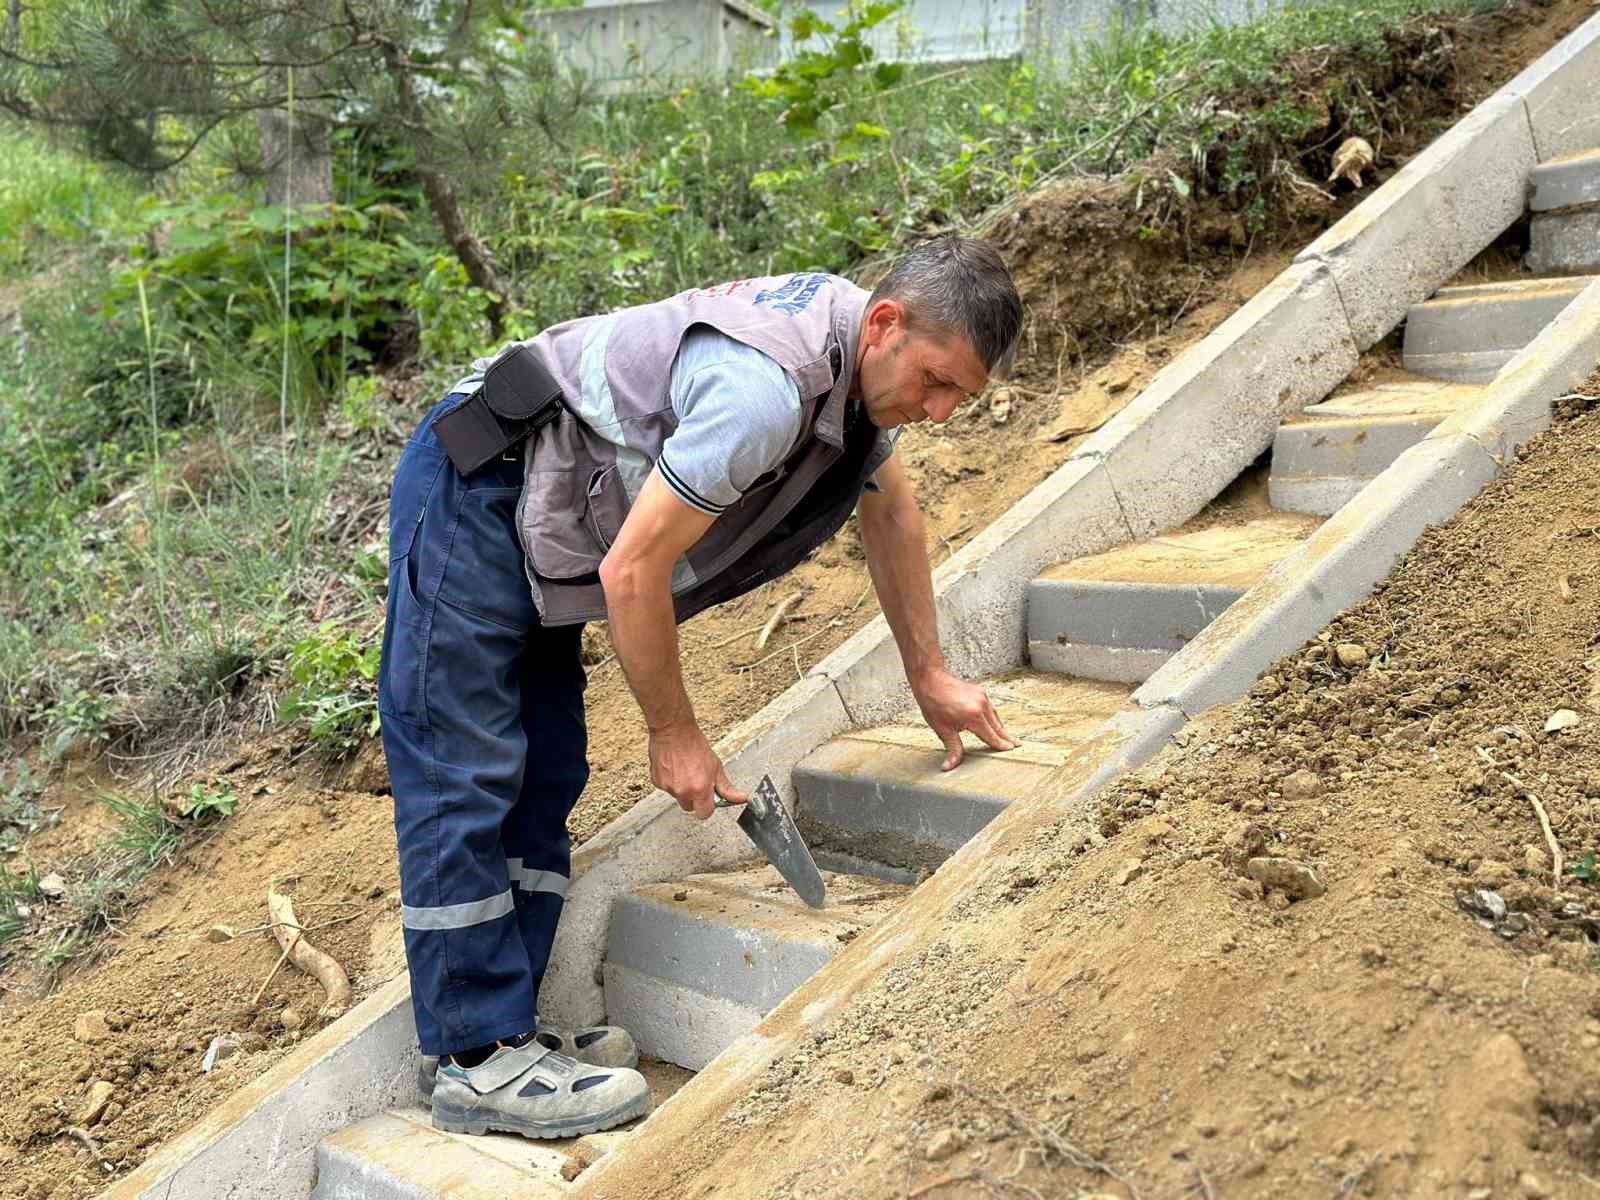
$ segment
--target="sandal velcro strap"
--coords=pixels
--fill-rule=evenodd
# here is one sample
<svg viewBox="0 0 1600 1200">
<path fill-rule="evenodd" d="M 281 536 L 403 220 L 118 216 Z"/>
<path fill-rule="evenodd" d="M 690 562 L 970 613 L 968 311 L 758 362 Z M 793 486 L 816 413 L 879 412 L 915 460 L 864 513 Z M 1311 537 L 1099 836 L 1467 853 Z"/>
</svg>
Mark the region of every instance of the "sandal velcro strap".
<svg viewBox="0 0 1600 1200">
<path fill-rule="evenodd" d="M 464 1071 L 465 1082 L 477 1094 L 484 1095 L 497 1090 L 518 1079 L 539 1063 L 551 1051 L 531 1038 L 527 1043 L 520 1047 L 501 1049 L 479 1066 Z"/>
</svg>

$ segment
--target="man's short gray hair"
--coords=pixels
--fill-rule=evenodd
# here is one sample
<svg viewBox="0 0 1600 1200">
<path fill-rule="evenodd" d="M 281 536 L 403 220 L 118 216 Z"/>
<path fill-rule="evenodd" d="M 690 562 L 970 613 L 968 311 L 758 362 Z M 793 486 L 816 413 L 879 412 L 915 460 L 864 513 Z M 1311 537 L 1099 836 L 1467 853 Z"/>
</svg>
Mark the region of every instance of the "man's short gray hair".
<svg viewBox="0 0 1600 1200">
<path fill-rule="evenodd" d="M 1009 371 L 1022 327 L 1023 307 L 1011 275 L 995 248 L 988 241 L 945 235 L 918 244 L 900 256 L 870 295 L 868 307 L 882 299 L 894 299 L 905 307 L 910 327 L 960 334 L 968 339 L 991 376 L 1003 376 Z"/>
</svg>

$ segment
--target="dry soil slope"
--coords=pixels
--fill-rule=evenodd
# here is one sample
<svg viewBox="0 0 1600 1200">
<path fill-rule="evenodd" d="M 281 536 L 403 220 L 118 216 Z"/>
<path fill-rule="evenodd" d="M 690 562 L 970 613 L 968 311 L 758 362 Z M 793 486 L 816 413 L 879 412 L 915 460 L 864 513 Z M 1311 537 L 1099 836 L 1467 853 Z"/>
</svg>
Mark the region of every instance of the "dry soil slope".
<svg viewBox="0 0 1600 1200">
<path fill-rule="evenodd" d="M 1566 418 L 1449 525 L 1429 532 L 1378 593 L 1264 678 L 1249 698 L 1205 715 L 1174 748 L 1105 796 L 1097 833 L 1066 817 L 999 859 L 912 955 L 857 998 L 817 1039 L 775 1067 L 663 1176 L 607 1187 L 606 1195 L 764 1196 L 1114 1196 L 1600 1196 L 1600 984 L 1593 941 L 1600 886 L 1567 875 L 1558 888 L 1528 790 L 1539 796 L 1569 862 L 1600 846 L 1600 406 L 1568 403 Z M 1245 861 L 1267 853 L 1313 866 L 1327 894 L 1298 900 L 1247 879 Z M 1510 910 L 1493 930 L 1462 909 L 1457 898 L 1491 888 Z M 1370 661 L 1354 669 L 1338 665 L 1332 647 L 1359 643 Z M 1560 708 L 1578 713 L 1578 725 L 1546 733 L 1546 720 Z"/>
</svg>

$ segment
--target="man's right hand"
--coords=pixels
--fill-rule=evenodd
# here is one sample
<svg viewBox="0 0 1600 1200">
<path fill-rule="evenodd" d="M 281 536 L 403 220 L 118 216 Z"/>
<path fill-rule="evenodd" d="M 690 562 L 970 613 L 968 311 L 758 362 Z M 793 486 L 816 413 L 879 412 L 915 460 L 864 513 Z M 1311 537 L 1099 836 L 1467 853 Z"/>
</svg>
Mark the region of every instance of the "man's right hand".
<svg viewBox="0 0 1600 1200">
<path fill-rule="evenodd" d="M 721 761 L 697 725 L 690 723 L 652 731 L 649 740 L 649 752 L 652 780 L 656 787 L 672 795 L 683 810 L 701 820 L 707 819 L 714 813 L 714 797 L 719 796 L 732 803 L 746 803 L 750 796 L 734 787 Z"/>
</svg>

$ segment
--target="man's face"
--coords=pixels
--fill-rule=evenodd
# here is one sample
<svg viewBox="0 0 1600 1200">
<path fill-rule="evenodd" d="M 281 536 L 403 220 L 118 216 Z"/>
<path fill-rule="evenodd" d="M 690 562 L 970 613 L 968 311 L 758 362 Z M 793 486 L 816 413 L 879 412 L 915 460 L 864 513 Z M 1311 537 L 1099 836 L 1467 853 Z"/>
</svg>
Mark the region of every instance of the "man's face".
<svg viewBox="0 0 1600 1200">
<path fill-rule="evenodd" d="M 883 300 L 874 305 L 865 316 L 857 381 L 866 413 L 875 426 L 885 429 L 927 421 L 943 423 L 961 403 L 982 390 L 989 375 L 966 337 L 934 330 L 911 330 L 906 322 L 904 309 L 895 301 Z"/>
</svg>

